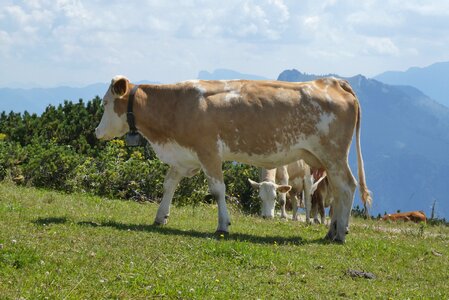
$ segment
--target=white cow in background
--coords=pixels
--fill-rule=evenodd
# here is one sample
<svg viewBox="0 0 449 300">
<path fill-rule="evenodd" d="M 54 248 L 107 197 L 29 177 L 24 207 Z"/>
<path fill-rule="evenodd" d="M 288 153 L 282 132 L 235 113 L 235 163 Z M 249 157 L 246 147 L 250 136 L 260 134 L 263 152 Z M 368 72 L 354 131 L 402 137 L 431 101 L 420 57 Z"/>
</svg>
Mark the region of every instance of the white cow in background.
<svg viewBox="0 0 449 300">
<path fill-rule="evenodd" d="M 259 197 L 261 198 L 263 210 L 262 216 L 269 217 L 274 217 L 274 209 L 277 196 L 275 187 L 278 185 L 272 183 L 274 179 L 283 187 L 288 186 L 292 187 L 287 190 L 282 191 L 278 190 L 280 194 L 278 199 L 281 207 L 281 217 L 286 218 L 287 216 L 285 207 L 286 201 L 286 193 L 288 190 L 292 206 L 293 216 L 293 220 L 298 220 L 298 196 L 303 195 L 302 199 L 305 203 L 306 213 L 306 222 L 310 224 L 310 215 L 312 207 L 312 196 L 320 183 L 325 178 L 326 174 L 315 180 L 314 179 L 310 166 L 306 164 L 303 160 L 299 160 L 290 164 L 270 170 L 262 169 L 261 174 L 271 174 L 267 181 L 263 176 L 260 178 L 261 182 L 256 182 L 250 179 L 249 180 L 253 188 L 259 190 Z M 269 212 L 268 216 L 265 212 Z"/>
<path fill-rule="evenodd" d="M 285 207 L 285 194 L 290 191 L 291 187 L 287 184 L 283 184 L 279 185 L 275 183 L 282 180 L 277 176 L 281 174 L 276 169 L 268 169 L 260 168 L 260 183 L 248 179 L 253 188 L 258 190 L 260 199 L 262 200 L 261 207 L 261 216 L 265 218 L 273 218 L 275 213 L 275 207 L 277 196 L 277 192 L 284 196 L 282 201 L 280 198 L 281 210 L 281 218 L 287 218 Z"/>
</svg>

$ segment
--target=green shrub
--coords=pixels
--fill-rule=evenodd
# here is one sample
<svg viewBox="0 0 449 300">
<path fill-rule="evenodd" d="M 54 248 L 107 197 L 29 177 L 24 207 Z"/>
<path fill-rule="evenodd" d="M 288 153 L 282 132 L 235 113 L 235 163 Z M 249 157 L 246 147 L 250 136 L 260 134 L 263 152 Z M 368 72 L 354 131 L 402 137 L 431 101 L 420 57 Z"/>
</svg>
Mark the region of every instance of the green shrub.
<svg viewBox="0 0 449 300">
<path fill-rule="evenodd" d="M 71 189 L 67 182 L 76 166 L 81 162 L 81 156 L 75 152 L 71 146 L 58 145 L 51 141 L 45 144 L 35 143 L 31 144 L 25 147 L 27 158 L 27 162 L 22 165 L 22 169 L 25 180 L 33 186 L 50 188 L 67 191 L 71 191 Z"/>
<path fill-rule="evenodd" d="M 22 162 L 26 159 L 26 155 L 24 149 L 17 143 L 4 141 L 0 141 L 0 180 L 5 179 L 9 174 L 13 178 L 22 178 L 22 171 L 21 166 Z"/>
</svg>

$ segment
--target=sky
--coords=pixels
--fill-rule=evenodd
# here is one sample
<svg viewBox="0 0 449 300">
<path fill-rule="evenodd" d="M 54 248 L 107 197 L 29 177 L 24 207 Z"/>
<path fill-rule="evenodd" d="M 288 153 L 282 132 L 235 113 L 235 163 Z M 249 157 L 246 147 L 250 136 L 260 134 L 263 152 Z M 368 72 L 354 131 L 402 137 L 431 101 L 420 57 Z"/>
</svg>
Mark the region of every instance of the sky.
<svg viewBox="0 0 449 300">
<path fill-rule="evenodd" d="M 423 67 L 439 61 L 449 61 L 449 1 L 395 0 L 228 0 L 224 1 L 188 0 L 183 1 L 155 0 L 124 1 L 108 0 L 0 0 L 0 87 L 49 87 L 61 85 L 81 86 L 98 82 L 109 82 L 114 75 L 123 74 L 133 81 L 147 80 L 168 83 L 197 78 L 199 70 L 212 71 L 220 67 L 276 79 L 282 70 L 295 68 L 303 72 L 314 74 L 338 74 L 342 76 L 364 75 L 371 77 L 388 70 L 405 70 L 413 66 Z"/>
</svg>

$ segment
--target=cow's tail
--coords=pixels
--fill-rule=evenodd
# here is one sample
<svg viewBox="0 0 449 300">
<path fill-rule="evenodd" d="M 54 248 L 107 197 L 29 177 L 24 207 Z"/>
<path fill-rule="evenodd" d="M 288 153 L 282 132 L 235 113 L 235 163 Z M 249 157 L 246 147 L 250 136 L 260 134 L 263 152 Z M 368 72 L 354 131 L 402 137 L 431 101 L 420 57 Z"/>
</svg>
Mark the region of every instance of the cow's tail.
<svg viewBox="0 0 449 300">
<path fill-rule="evenodd" d="M 343 80 L 341 85 L 344 90 L 352 94 L 355 98 L 355 102 L 357 109 L 356 134 L 356 147 L 357 151 L 358 173 L 359 181 L 358 183 L 360 192 L 364 206 L 366 216 L 369 217 L 368 208 L 372 204 L 372 200 L 371 193 L 368 188 L 366 183 L 363 158 L 361 151 L 360 135 L 361 119 L 361 109 L 359 101 L 355 93 L 350 86 L 348 82 L 344 81 Z"/>
</svg>

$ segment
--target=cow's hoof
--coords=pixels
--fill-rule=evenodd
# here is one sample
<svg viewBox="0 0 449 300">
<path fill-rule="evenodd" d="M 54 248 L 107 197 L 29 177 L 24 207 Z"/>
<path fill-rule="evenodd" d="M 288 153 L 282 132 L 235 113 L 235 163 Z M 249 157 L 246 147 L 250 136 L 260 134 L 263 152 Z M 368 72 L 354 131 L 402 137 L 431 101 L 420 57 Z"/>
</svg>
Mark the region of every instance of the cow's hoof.
<svg viewBox="0 0 449 300">
<path fill-rule="evenodd" d="M 345 242 L 345 240 L 341 238 L 337 237 L 337 236 L 329 232 L 324 238 L 324 240 L 326 240 L 333 243 L 340 244 L 344 244 Z"/>
<path fill-rule="evenodd" d="M 217 230 L 215 233 L 216 236 L 220 238 L 223 238 L 228 236 L 229 234 L 229 232 L 227 231 L 221 230 Z"/>
<path fill-rule="evenodd" d="M 162 226 L 167 224 L 168 223 L 168 219 L 164 219 L 163 221 L 155 220 L 153 224 L 153 225 L 158 226 Z"/>
<path fill-rule="evenodd" d="M 329 231 L 324 238 L 324 239 L 329 241 L 333 241 L 335 237 L 335 233 L 334 235 L 333 233 Z"/>
</svg>

